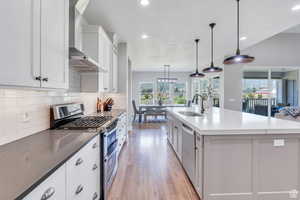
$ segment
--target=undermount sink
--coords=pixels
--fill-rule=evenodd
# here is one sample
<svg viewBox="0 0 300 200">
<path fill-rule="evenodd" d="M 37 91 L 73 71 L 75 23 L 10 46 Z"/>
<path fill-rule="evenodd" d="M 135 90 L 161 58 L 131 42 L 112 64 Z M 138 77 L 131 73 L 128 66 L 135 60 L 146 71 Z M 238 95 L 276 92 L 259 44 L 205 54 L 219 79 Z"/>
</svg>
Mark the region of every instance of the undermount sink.
<svg viewBox="0 0 300 200">
<path fill-rule="evenodd" d="M 199 117 L 203 116 L 203 114 L 195 113 L 197 112 L 187 111 L 179 111 L 178 113 L 186 116 L 195 117 Z"/>
</svg>

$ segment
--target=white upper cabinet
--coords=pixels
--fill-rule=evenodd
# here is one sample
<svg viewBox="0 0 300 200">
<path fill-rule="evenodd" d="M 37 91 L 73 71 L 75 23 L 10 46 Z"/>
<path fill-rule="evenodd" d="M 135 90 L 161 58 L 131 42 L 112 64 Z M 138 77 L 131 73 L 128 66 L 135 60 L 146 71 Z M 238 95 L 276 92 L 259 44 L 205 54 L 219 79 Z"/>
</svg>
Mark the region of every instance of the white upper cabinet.
<svg viewBox="0 0 300 200">
<path fill-rule="evenodd" d="M 113 52 L 112 57 L 113 55 L 112 63 L 112 67 L 113 65 L 112 70 L 112 92 L 118 92 L 118 53 L 116 48 L 113 48 Z"/>
<path fill-rule="evenodd" d="M 83 27 L 83 52 L 85 53 L 93 59 L 99 64 L 99 72 L 87 73 L 81 73 L 81 90 L 84 92 L 117 92 L 117 87 L 118 81 L 117 83 L 118 73 L 118 59 L 117 50 L 113 49 L 113 45 L 110 39 L 106 33 L 101 26 L 88 25 Z"/>
<path fill-rule="evenodd" d="M 64 89 L 68 87 L 68 22 L 69 0 L 10 0 L 2 2 L 3 9 L 0 15 L 0 22 L 6 30 L 1 32 L 0 42 L 3 47 L 0 51 L 0 57 L 2 61 L 0 69 L 0 85 L 8 86 L 31 87 L 40 88 L 38 87 Z"/>
<path fill-rule="evenodd" d="M 68 61 L 68 43 L 69 39 L 68 39 L 69 7 L 69 0 L 42 0 L 41 3 L 41 67 L 42 87 L 49 88 L 58 88 L 67 89 L 69 81 L 68 80 L 68 68 L 69 70 Z"/>
<path fill-rule="evenodd" d="M 1 64 L 0 69 L 0 85 L 19 86 L 40 87 L 40 82 L 35 78 L 40 76 L 40 57 L 39 53 L 40 39 L 40 0 L 10 0 L 1 2 L 3 10 L 0 13 L 0 21 L 4 29 L 1 32 L 0 42 L 2 47 L 0 51 Z"/>
</svg>

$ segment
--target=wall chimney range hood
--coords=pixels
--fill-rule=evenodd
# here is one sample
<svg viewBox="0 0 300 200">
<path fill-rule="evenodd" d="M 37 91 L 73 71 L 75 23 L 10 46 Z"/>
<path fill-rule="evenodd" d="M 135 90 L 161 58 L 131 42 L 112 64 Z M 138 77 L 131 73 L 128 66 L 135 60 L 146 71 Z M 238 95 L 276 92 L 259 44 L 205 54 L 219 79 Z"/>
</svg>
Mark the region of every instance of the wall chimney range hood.
<svg viewBox="0 0 300 200">
<path fill-rule="evenodd" d="M 89 3 L 89 0 L 70 0 L 69 15 L 69 57 L 69 61 L 70 67 L 72 67 L 81 72 L 93 72 L 102 71 L 97 62 L 83 52 L 81 50 L 81 44 L 80 44 L 82 36 L 81 33 L 81 26 L 83 18 L 82 16 L 85 10 Z"/>
</svg>

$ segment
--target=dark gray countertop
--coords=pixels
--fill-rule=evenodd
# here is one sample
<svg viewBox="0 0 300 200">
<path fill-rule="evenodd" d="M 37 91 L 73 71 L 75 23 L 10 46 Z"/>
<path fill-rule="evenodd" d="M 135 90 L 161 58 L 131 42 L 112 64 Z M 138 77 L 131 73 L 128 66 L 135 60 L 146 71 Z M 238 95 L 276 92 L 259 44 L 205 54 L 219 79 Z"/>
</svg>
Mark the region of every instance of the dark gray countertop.
<svg viewBox="0 0 300 200">
<path fill-rule="evenodd" d="M 0 146 L 0 200 L 13 200 L 29 189 L 30 187 L 38 182 L 46 176 L 57 167 L 62 164 L 71 156 L 98 134 L 97 132 L 90 132 L 83 130 L 46 130 L 41 132 L 8 144 Z M 123 110 L 115 110 L 111 112 L 99 113 L 92 114 L 95 115 L 107 115 L 114 116 L 112 120 L 116 118 L 125 111 Z"/>
</svg>

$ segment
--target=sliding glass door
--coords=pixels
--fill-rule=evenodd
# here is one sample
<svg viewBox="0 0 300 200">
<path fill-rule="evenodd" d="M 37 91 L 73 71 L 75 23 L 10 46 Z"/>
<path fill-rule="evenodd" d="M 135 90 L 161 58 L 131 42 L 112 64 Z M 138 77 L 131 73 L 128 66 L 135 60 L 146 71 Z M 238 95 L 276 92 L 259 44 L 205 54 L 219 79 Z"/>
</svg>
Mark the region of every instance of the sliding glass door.
<svg viewBox="0 0 300 200">
<path fill-rule="evenodd" d="M 299 71 L 298 69 L 285 67 L 283 68 L 276 67 L 272 68 L 264 68 L 251 67 L 244 69 L 243 78 L 243 103 L 242 107 L 244 112 L 252 113 L 265 116 L 269 116 L 273 117 L 284 107 L 293 107 L 298 106 L 298 99 L 299 95 L 298 91 L 299 85 L 299 76 L 298 78 Z"/>
</svg>

